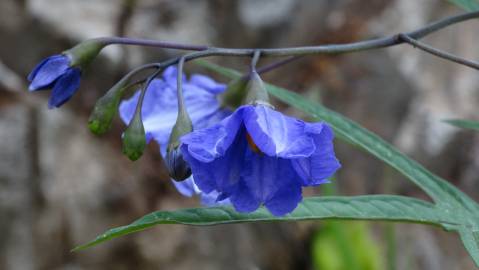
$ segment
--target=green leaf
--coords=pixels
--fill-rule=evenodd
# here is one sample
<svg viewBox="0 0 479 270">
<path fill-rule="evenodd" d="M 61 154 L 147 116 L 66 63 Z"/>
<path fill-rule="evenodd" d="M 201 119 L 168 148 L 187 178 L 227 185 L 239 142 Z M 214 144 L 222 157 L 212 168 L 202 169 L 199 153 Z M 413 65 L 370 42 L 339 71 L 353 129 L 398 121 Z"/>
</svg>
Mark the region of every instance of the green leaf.
<svg viewBox="0 0 479 270">
<path fill-rule="evenodd" d="M 468 229 L 468 228 L 463 227 L 458 230 L 462 241 L 466 249 L 474 261 L 477 267 L 478 265 L 479 267 L 479 245 L 478 247 L 479 240 L 478 236 L 479 231 L 475 230 Z"/>
<path fill-rule="evenodd" d="M 466 120 L 458 119 L 448 119 L 442 121 L 445 122 L 454 126 L 461 128 L 474 130 L 479 131 L 479 121 Z"/>
<path fill-rule="evenodd" d="M 396 169 L 425 191 L 436 202 L 440 204 L 444 204 L 443 208 L 446 208 L 452 211 L 457 211 L 458 207 L 466 209 L 475 212 L 479 211 L 477 204 L 454 186 L 448 182 L 433 174 L 416 162 L 403 154 L 398 150 L 375 134 L 365 129 L 353 121 L 321 105 L 311 101 L 296 93 L 270 84 L 266 84 L 267 90 L 274 96 L 286 103 L 310 115 L 316 119 L 328 122 L 333 128 L 340 139 L 344 138 L 347 143 L 351 143 L 362 148 Z M 234 79 L 242 75 L 234 70 L 226 68 L 204 61 L 196 61 L 201 65 L 227 77 Z"/>
<path fill-rule="evenodd" d="M 367 196 L 347 197 L 337 196 L 315 197 L 305 198 L 295 211 L 283 217 L 272 216 L 266 209 L 262 208 L 255 212 L 246 214 L 237 212 L 231 207 L 221 207 L 186 209 L 174 211 L 160 211 L 151 213 L 128 225 L 109 230 L 87 244 L 76 247 L 74 251 L 85 249 L 114 238 L 135 232 L 142 231 L 155 225 L 162 224 L 210 225 L 252 222 L 294 221 L 309 220 L 332 219 L 367 220 L 374 220 L 397 221 L 429 224 L 446 227 L 456 225 L 454 220 L 443 212 L 437 210 L 433 204 L 420 200 L 407 197 L 390 195 L 371 195 Z"/>
<path fill-rule="evenodd" d="M 479 2 L 476 0 L 450 0 L 448 1 L 466 10 L 467 11 L 471 11 L 478 10 L 479 8 Z"/>
</svg>

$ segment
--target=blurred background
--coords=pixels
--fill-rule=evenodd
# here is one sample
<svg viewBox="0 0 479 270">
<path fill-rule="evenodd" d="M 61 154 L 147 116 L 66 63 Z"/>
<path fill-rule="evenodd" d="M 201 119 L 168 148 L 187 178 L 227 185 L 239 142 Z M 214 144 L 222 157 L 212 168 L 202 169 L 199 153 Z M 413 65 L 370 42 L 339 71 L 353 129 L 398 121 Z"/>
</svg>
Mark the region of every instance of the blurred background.
<svg viewBox="0 0 479 270">
<path fill-rule="evenodd" d="M 464 11 L 444 0 L 372 0 L 368 1 L 354 0 L 242 0 L 238 1 L 150 0 L 0 0 L 0 232 L 0 269 L 10 270 L 51 269 L 73 270 L 88 269 L 296 269 L 326 270 L 425 269 L 437 270 L 474 269 L 473 264 L 456 235 L 424 225 L 344 222 L 315 222 L 229 225 L 199 228 L 175 225 L 158 226 L 147 231 L 120 238 L 86 251 L 71 253 L 70 249 L 93 238 L 108 228 L 124 225 L 152 211 L 200 206 L 198 200 L 180 196 L 169 181 L 157 144 L 151 143 L 140 161 L 132 163 L 121 154 L 120 135 L 125 126 L 118 120 L 107 135 L 95 138 L 87 129 L 87 118 L 97 98 L 134 66 L 175 56 L 177 51 L 113 46 L 104 51 L 82 78 L 81 89 L 68 104 L 57 110 L 47 110 L 48 92 L 28 94 L 26 76 L 36 63 L 46 56 L 58 53 L 87 38 L 114 35 L 229 47 L 280 47 L 349 42 L 417 29 L 434 20 Z M 267 74 L 265 80 L 301 93 L 353 119 L 390 142 L 434 172 L 447 179 L 477 200 L 479 164 L 479 136 L 473 132 L 460 130 L 442 123 L 441 118 L 476 118 L 479 101 L 479 78 L 477 71 L 430 56 L 407 45 L 387 49 L 335 56 L 309 56 Z M 337 154 L 343 165 L 332 186 L 305 190 L 306 195 L 335 193 L 346 195 L 385 193 L 427 198 L 420 190 L 394 171 L 366 153 L 337 141 Z M 427 43 L 470 59 L 479 59 L 478 21 L 470 21 L 449 27 L 424 39 Z M 213 62 L 246 71 L 246 59 L 212 58 Z M 303 115 L 277 102 L 278 108 L 291 115 Z M 205 72 L 193 64 L 187 64 L 188 72 Z"/>
</svg>

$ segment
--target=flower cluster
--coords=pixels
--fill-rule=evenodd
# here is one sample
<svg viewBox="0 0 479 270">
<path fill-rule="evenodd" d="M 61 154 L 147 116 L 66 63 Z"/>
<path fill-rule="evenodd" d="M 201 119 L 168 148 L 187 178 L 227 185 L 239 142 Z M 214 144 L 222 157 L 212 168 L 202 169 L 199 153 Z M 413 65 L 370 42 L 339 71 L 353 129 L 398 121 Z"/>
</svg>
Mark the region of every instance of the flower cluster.
<svg viewBox="0 0 479 270">
<path fill-rule="evenodd" d="M 97 113 L 104 118 L 106 122 L 91 122 L 99 133 L 106 131 L 117 107 L 122 120 L 128 124 L 134 119 L 141 138 L 139 151 L 135 153 L 135 159 L 141 156 L 143 146 L 153 138 L 160 146 L 160 151 L 170 167 L 181 168 L 182 175 L 175 180 L 187 179 L 181 182 L 173 181 L 179 192 L 186 196 L 201 194 L 203 203 L 208 205 L 219 204 L 230 204 L 239 212 L 251 212 L 263 205 L 274 215 L 281 216 L 289 213 L 294 210 L 302 199 L 302 188 L 326 183 L 340 166 L 333 149 L 333 131 L 326 123 L 308 123 L 282 114 L 274 109 L 267 101 L 267 93 L 258 74 L 254 72 L 250 80 L 248 94 L 249 104 L 238 107 L 233 113 L 219 104 L 217 96 L 226 90 L 226 85 L 216 82 L 208 77 L 196 74 L 187 79 L 181 79 L 183 98 L 182 104 L 186 109 L 193 127 L 193 131 L 182 136 L 176 141 L 179 145 L 171 156 L 167 156 L 167 148 L 171 143 L 171 135 L 178 116 L 178 78 L 185 78 L 177 75 L 176 67 L 169 67 L 163 73 L 162 77 L 150 81 L 145 90 L 137 92 L 130 98 L 119 103 L 123 90 L 119 88 L 106 94 L 105 101 L 99 102 Z M 35 67 L 29 77 L 31 91 L 53 88 L 49 103 L 49 107 L 58 107 L 67 102 L 79 87 L 81 69 L 72 64 L 72 60 L 68 55 L 63 54 L 49 57 Z M 88 43 L 88 57 L 79 57 L 87 63 L 99 50 L 99 45 Z M 85 52 L 82 48 L 73 52 Z"/>
</svg>

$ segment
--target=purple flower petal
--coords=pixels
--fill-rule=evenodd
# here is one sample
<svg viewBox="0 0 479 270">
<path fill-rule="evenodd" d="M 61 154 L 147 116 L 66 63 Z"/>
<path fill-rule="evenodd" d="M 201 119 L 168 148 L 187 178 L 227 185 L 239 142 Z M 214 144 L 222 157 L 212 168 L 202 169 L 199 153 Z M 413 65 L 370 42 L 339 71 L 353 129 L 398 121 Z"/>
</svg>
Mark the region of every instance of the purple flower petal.
<svg viewBox="0 0 479 270">
<path fill-rule="evenodd" d="M 185 135 L 181 137 L 181 142 L 186 145 L 185 149 L 189 155 L 202 162 L 212 162 L 216 157 L 224 155 L 226 151 L 235 140 L 237 131 L 240 129 L 242 122 L 242 110 L 238 110 L 233 114 L 226 118 L 219 123 L 209 128 L 201 129 Z"/>
<path fill-rule="evenodd" d="M 29 87 L 30 91 L 45 89 L 50 87 L 54 81 L 67 72 L 70 67 L 70 61 L 68 57 L 64 55 L 55 55 L 50 57 L 49 57 L 36 66 L 33 71 L 29 74 L 28 78 L 31 83 Z"/>
<path fill-rule="evenodd" d="M 254 190 L 247 186 L 246 182 L 242 181 L 238 185 L 236 191 L 230 198 L 232 204 L 236 211 L 246 213 L 252 212 L 258 209 L 261 205 L 261 201 L 258 197 L 253 194 Z"/>
<path fill-rule="evenodd" d="M 71 68 L 66 71 L 55 83 L 48 104 L 49 108 L 59 107 L 69 100 L 78 89 L 80 84 L 81 71 L 77 68 Z"/>
<path fill-rule="evenodd" d="M 256 153 L 248 149 L 241 180 L 241 184 L 243 188 L 241 191 L 241 196 L 234 194 L 231 198 L 233 206 L 237 207 L 238 197 L 242 196 L 252 194 L 256 203 L 258 201 L 264 204 L 273 215 L 283 215 L 293 210 L 301 200 L 301 184 L 297 175 L 291 166 L 290 160 L 265 155 Z M 246 187 L 249 191 L 244 190 Z"/>
<path fill-rule="evenodd" d="M 297 207 L 299 203 L 302 199 L 302 192 L 301 185 L 297 182 L 295 178 L 290 178 L 288 179 L 284 178 L 282 184 L 273 195 L 264 203 L 266 208 L 275 216 L 282 216 L 291 212 Z"/>
<path fill-rule="evenodd" d="M 33 81 L 33 80 L 38 73 L 38 72 L 47 62 L 51 60 L 51 58 L 56 57 L 58 56 L 52 56 L 47 58 L 46 58 L 42 60 L 39 64 L 37 64 L 28 76 L 27 79 L 29 82 Z"/>
<path fill-rule="evenodd" d="M 333 175 L 341 166 L 334 153 L 333 137 L 334 137 L 332 129 L 327 124 L 321 123 L 316 123 L 314 124 L 308 124 L 307 130 L 313 130 L 316 132 L 320 130 L 320 133 L 313 133 L 314 142 L 316 146 L 316 150 L 310 158 L 301 158 L 292 160 L 292 163 L 296 171 L 301 178 L 304 186 L 314 186 L 328 182 L 327 178 Z M 317 126 L 323 126 L 319 129 Z"/>
<path fill-rule="evenodd" d="M 203 131 L 207 130 L 209 132 L 198 132 L 190 133 L 182 138 L 194 134 L 185 140 L 181 148 L 185 160 L 190 165 L 195 182 L 204 193 L 209 193 L 215 190 L 221 192 L 223 197 L 226 194 L 230 194 L 237 184 L 240 179 L 243 164 L 246 145 L 246 140 L 242 137 L 246 135 L 244 131 L 238 133 L 231 141 L 230 138 L 223 138 L 223 141 L 218 140 L 217 144 L 213 145 L 208 149 L 198 147 L 194 144 L 201 143 L 201 139 L 206 139 L 207 136 L 214 137 L 219 137 L 226 133 L 219 131 L 218 125 L 212 128 L 201 130 Z M 227 151 L 223 153 L 222 147 L 226 145 Z M 229 144 L 224 142 L 229 140 Z"/>
<path fill-rule="evenodd" d="M 207 76 L 198 74 L 195 74 L 191 76 L 190 81 L 191 84 L 194 84 L 214 94 L 219 94 L 225 91 L 227 87 L 226 84 L 220 83 L 217 82 Z"/>
<path fill-rule="evenodd" d="M 286 116 L 266 106 L 260 105 L 256 106 L 245 106 L 245 125 L 253 141 L 262 152 L 271 156 L 276 156 L 284 158 L 290 158 L 309 157 L 315 150 L 315 145 L 313 139 L 304 131 L 305 127 L 304 122 L 294 118 Z"/>
</svg>

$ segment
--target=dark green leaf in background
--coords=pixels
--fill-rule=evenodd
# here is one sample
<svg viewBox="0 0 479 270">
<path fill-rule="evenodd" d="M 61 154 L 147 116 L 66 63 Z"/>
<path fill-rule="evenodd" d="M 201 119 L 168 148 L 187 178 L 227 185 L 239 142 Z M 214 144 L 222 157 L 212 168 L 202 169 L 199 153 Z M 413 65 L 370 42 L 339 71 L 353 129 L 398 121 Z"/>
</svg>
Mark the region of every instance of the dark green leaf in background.
<svg viewBox="0 0 479 270">
<path fill-rule="evenodd" d="M 447 0 L 450 2 L 462 8 L 467 11 L 470 11 L 479 10 L 479 2 L 476 0 Z"/>
<path fill-rule="evenodd" d="M 445 122 L 459 128 L 468 129 L 479 131 L 479 121 L 466 120 L 458 119 L 449 119 L 447 120 L 442 120 Z"/>
</svg>

